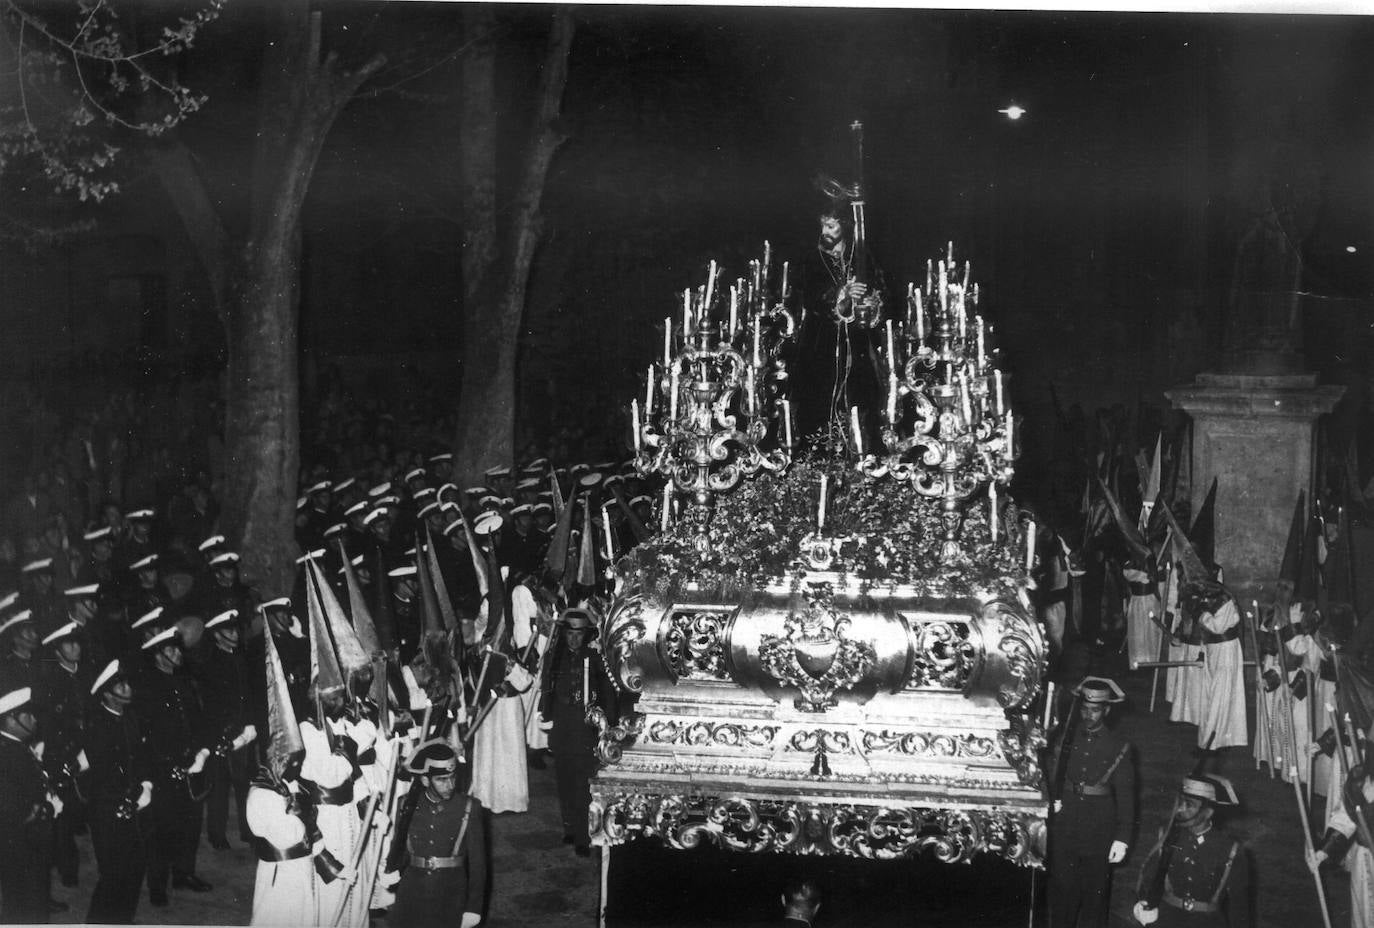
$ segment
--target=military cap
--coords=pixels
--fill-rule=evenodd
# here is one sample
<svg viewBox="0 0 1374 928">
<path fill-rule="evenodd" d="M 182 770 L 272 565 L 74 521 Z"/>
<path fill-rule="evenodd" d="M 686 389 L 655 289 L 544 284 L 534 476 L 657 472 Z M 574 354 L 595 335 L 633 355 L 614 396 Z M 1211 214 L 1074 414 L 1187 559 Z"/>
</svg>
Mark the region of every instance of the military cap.
<svg viewBox="0 0 1374 928">
<path fill-rule="evenodd" d="M 59 627 L 42 639 L 41 644 L 44 646 L 54 644 L 66 638 L 73 637 L 80 632 L 82 626 L 74 621 L 70 621 Z"/>
<path fill-rule="evenodd" d="M 113 529 L 109 526 L 103 526 L 87 532 L 83 534 L 83 539 L 89 542 L 106 541 L 112 541 Z"/>
<path fill-rule="evenodd" d="M 1227 778 L 1214 774 L 1195 774 L 1184 777 L 1180 790 L 1183 794 L 1207 801 L 1217 806 L 1229 807 L 1238 805 L 1239 801 L 1233 786 Z"/>
<path fill-rule="evenodd" d="M 174 643 L 180 647 L 181 643 L 177 636 L 177 630 L 174 625 L 154 635 L 141 645 L 141 650 L 149 650 L 161 647 L 169 643 Z"/>
<path fill-rule="evenodd" d="M 90 598 L 94 597 L 98 594 L 100 583 L 93 583 L 82 585 L 69 587 L 63 591 L 63 596 L 75 599 Z"/>
<path fill-rule="evenodd" d="M 223 567 L 232 566 L 238 564 L 240 557 L 236 552 L 231 551 L 227 551 L 216 556 L 208 562 L 210 567 L 217 569 Z"/>
<path fill-rule="evenodd" d="M 6 691 L 0 695 L 0 715 L 9 714 L 27 705 L 32 700 L 32 690 L 30 686 L 23 686 Z"/>
<path fill-rule="evenodd" d="M 417 746 L 406 763 L 408 769 L 414 776 L 429 776 L 450 774 L 455 772 L 460 761 L 453 747 L 444 740 L 436 738 L 423 742 Z"/>
<path fill-rule="evenodd" d="M 203 553 L 214 547 L 226 544 L 226 537 L 220 533 L 207 538 L 196 547 L 199 552 Z"/>
<path fill-rule="evenodd" d="M 33 618 L 31 609 L 26 609 L 17 613 L 0 623 L 0 635 L 1 635 L 23 623 L 31 623 Z"/>
<path fill-rule="evenodd" d="M 1085 702 L 1113 704 L 1123 702 L 1125 698 L 1125 694 L 1114 681 L 1104 677 L 1088 676 L 1072 691 Z"/>
<path fill-rule="evenodd" d="M 206 622 L 204 626 L 204 630 L 209 630 L 221 625 L 225 624 L 236 618 L 238 614 L 238 610 L 234 609 L 230 609 L 216 615 Z"/>
<path fill-rule="evenodd" d="M 21 573 L 26 574 L 32 574 L 47 571 L 51 571 L 53 567 L 53 559 L 50 557 L 32 560 L 26 563 L 22 566 Z"/>
<path fill-rule="evenodd" d="M 157 606 L 141 616 L 131 624 L 130 629 L 136 629 L 158 621 L 163 614 L 165 610 L 163 606 Z"/>
<path fill-rule="evenodd" d="M 159 555 L 155 553 L 147 556 L 129 565 L 129 569 L 135 571 L 156 568 L 159 559 Z"/>
<path fill-rule="evenodd" d="M 102 688 L 119 678 L 124 676 L 119 659 L 111 659 L 95 679 L 90 689 L 90 695 L 97 695 Z"/>
</svg>

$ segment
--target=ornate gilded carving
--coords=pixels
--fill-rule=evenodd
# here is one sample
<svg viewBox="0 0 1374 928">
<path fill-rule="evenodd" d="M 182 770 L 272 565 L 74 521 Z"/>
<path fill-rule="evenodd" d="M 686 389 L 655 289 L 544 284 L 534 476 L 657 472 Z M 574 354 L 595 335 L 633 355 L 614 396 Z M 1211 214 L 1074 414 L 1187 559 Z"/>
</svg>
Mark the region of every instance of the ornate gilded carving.
<svg viewBox="0 0 1374 928">
<path fill-rule="evenodd" d="M 908 617 L 912 632 L 914 650 L 907 688 L 926 688 L 931 687 L 963 691 L 977 662 L 977 650 L 970 638 L 969 622 L 952 619 L 928 620 Z"/>
<path fill-rule="evenodd" d="M 985 615 L 995 617 L 998 636 L 996 647 L 1005 662 L 1007 672 L 997 691 L 998 702 L 1006 709 L 1019 709 L 1027 705 L 1036 694 L 1045 669 L 1046 655 L 1043 634 L 1038 624 L 1022 613 L 1014 610 L 1006 603 L 995 601 L 985 606 Z"/>
<path fill-rule="evenodd" d="M 678 608 L 671 614 L 663 631 L 662 651 L 665 662 L 677 679 L 693 679 L 717 681 L 730 679 L 725 664 L 725 628 L 732 613 L 727 611 L 691 608 Z"/>
<path fill-rule="evenodd" d="M 918 855 L 928 851 L 944 863 L 967 862 L 980 853 L 990 853 L 1022 865 L 1040 866 L 1041 854 L 1030 838 L 1043 828 L 1043 818 L 1033 812 L 1001 810 L 959 810 L 919 807 L 882 808 L 876 806 L 754 799 L 738 796 L 661 795 L 623 792 L 594 798 L 590 820 L 594 839 L 601 844 L 618 844 L 634 838 L 656 836 L 672 848 L 691 849 L 708 842 L 724 849 L 753 853 L 834 854 L 885 860 Z"/>
<path fill-rule="evenodd" d="M 610 725 L 601 706 L 592 706 L 587 712 L 585 720 L 597 730 L 598 738 L 595 754 L 599 762 L 604 765 L 616 764 L 621 760 L 625 746 L 632 742 L 642 733 L 644 724 L 644 715 L 634 712 L 626 712 L 617 725 Z"/>
<path fill-rule="evenodd" d="M 821 729 L 799 731 L 794 733 L 788 744 L 788 749 L 801 752 L 815 752 L 822 743 L 825 750 L 831 752 L 846 753 L 851 750 L 851 740 L 848 734 L 842 731 L 836 731 Z"/>
<path fill-rule="evenodd" d="M 847 638 L 851 621 L 836 612 L 830 604 L 833 593 L 830 583 L 807 584 L 799 595 L 804 601 L 804 608 L 799 608 L 796 596 L 784 622 L 785 636 L 763 635 L 759 649 L 760 663 L 764 671 L 780 682 L 797 688 L 802 692 L 793 704 L 799 711 L 823 712 L 837 704 L 836 692 L 850 688 L 862 678 L 875 661 L 875 653 L 871 645 Z"/>
<path fill-rule="evenodd" d="M 868 753 L 883 752 L 919 757 L 950 757 L 985 758 L 993 756 L 997 749 L 997 745 L 992 738 L 968 734 L 957 734 L 910 731 L 884 731 L 865 731 L 862 740 L 863 749 Z"/>
<path fill-rule="evenodd" d="M 1012 765 L 1023 784 L 1034 789 L 1041 789 L 1043 785 L 1043 772 L 1040 766 L 1039 758 L 1046 745 L 1045 735 L 1038 725 L 1033 725 L 1023 716 L 1013 716 L 1009 729 L 999 733 L 999 740 L 1003 754 Z"/>
<path fill-rule="evenodd" d="M 649 727 L 648 740 L 653 743 L 703 746 L 767 748 L 771 746 L 780 727 L 776 725 L 757 726 L 731 722 L 665 720 L 655 722 Z"/>
<path fill-rule="evenodd" d="M 608 614 L 603 634 L 603 652 L 608 672 L 613 682 L 623 690 L 637 694 L 643 691 L 644 673 L 635 658 L 636 645 L 645 637 L 646 629 L 643 614 L 645 599 L 642 589 L 635 588 L 624 592 L 615 600 Z"/>
</svg>

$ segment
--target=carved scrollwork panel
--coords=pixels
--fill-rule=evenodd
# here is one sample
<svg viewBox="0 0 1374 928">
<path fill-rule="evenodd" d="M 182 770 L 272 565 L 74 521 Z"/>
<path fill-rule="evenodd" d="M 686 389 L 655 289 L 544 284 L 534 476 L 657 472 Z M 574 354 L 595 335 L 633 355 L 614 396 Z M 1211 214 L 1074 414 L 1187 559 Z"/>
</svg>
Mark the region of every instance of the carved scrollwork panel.
<svg viewBox="0 0 1374 928">
<path fill-rule="evenodd" d="M 664 664 L 678 680 L 687 679 L 714 681 L 729 681 L 730 676 L 726 667 L 726 629 L 734 609 L 709 609 L 697 607 L 679 607 L 672 611 L 660 631 L 660 654 Z"/>
<path fill-rule="evenodd" d="M 935 689 L 964 690 L 977 663 L 977 647 L 971 636 L 969 623 L 950 616 L 931 617 L 915 615 L 904 616 L 911 630 L 913 655 L 907 689 Z"/>
</svg>

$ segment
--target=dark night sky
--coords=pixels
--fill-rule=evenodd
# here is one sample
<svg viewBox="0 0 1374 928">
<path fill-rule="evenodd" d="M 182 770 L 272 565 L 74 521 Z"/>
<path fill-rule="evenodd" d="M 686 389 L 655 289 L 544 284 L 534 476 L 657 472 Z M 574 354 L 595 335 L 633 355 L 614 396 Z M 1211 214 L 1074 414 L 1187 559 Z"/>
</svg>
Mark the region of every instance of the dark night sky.
<svg viewBox="0 0 1374 928">
<path fill-rule="evenodd" d="M 1320 345 L 1345 340 L 1352 326 L 1344 297 L 1370 297 L 1374 221 L 1373 17 L 684 7 L 580 7 L 564 108 L 570 139 L 555 162 L 545 198 L 549 237 L 540 255 L 528 312 L 527 382 L 577 382 L 617 405 L 651 351 L 644 327 L 658 322 L 712 257 L 736 267 L 771 238 L 778 256 L 798 259 L 813 243 L 816 169 L 849 175 L 848 123 L 865 121 L 870 235 L 894 282 L 902 286 L 950 237 L 971 258 L 1026 404 L 1045 402 L 1044 381 L 1058 379 L 1066 395 L 1109 400 L 1154 393 L 1193 374 L 1214 358 L 1238 229 L 1272 197 L 1295 196 L 1305 204 L 1306 289 L 1316 294 L 1320 328 L 1308 352 L 1329 377 L 1365 363 L 1363 349 L 1334 361 Z M 458 136 L 456 47 L 459 5 L 324 3 L 329 43 L 348 57 L 384 47 L 395 63 L 377 83 L 389 88 L 352 103 L 327 141 L 306 210 L 305 348 L 325 355 L 456 347 L 460 216 L 454 191 Z M 211 93 L 211 101 L 185 130 L 227 204 L 246 182 L 248 95 L 258 43 L 251 5 L 231 4 L 185 65 L 184 80 Z M 548 8 L 503 6 L 502 119 L 511 139 L 519 138 Z M 153 193 L 103 208 L 106 236 L 126 226 L 163 234 L 170 224 Z M 1030 110 L 1014 124 L 996 112 L 1013 101 Z"/>
</svg>

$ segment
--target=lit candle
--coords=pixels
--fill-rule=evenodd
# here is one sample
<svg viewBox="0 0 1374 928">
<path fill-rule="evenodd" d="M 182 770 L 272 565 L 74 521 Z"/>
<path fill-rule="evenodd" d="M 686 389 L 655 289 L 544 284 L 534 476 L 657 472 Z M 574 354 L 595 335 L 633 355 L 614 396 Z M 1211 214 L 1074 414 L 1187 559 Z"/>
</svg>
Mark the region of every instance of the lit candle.
<svg viewBox="0 0 1374 928">
<path fill-rule="evenodd" d="M 757 416 L 758 406 L 756 387 L 755 368 L 751 366 L 746 369 L 745 373 L 747 406 L 746 410 L 748 415 L 753 416 Z"/>
<path fill-rule="evenodd" d="M 671 364 L 671 358 L 672 354 L 671 349 L 672 333 L 673 327 L 671 317 L 665 317 L 664 336 L 663 365 L 666 370 Z"/>
<path fill-rule="evenodd" d="M 679 376 L 677 368 L 674 366 L 671 371 L 670 384 L 670 394 L 669 419 L 676 422 L 678 415 L 678 396 Z"/>
<path fill-rule="evenodd" d="M 1006 456 L 1009 461 L 1015 458 L 1014 445 L 1014 423 L 1013 412 L 1007 409 L 1006 416 Z"/>
<path fill-rule="evenodd" d="M 889 424 L 895 426 L 897 414 L 898 382 L 895 372 L 891 372 L 889 376 L 887 411 L 887 416 Z"/>
<path fill-rule="evenodd" d="M 820 488 L 818 510 L 818 531 L 823 530 L 825 525 L 826 511 L 826 502 L 828 475 L 822 473 L 820 481 Z"/>
<path fill-rule="evenodd" d="M 925 290 L 927 294 L 931 293 L 933 290 L 933 284 L 932 269 L 933 265 L 931 259 L 928 259 L 927 264 L 927 277 Z"/>
<path fill-rule="evenodd" d="M 892 319 L 886 319 L 886 331 L 887 351 L 889 364 L 892 371 L 896 371 L 898 361 L 895 349 L 894 322 Z"/>
<path fill-rule="evenodd" d="M 789 262 L 784 260 L 782 270 L 782 276 L 780 296 L 784 301 L 788 295 L 789 275 Z"/>
<path fill-rule="evenodd" d="M 1028 522 L 1026 540 L 1027 540 L 1025 569 L 1028 574 L 1032 571 L 1034 566 L 1035 544 L 1037 526 L 1033 519 Z"/>
<path fill-rule="evenodd" d="M 653 413 L 654 399 L 657 389 L 656 369 L 654 364 L 650 363 L 647 373 L 646 390 L 646 399 L 644 412 L 646 420 L 650 419 Z"/>
<path fill-rule="evenodd" d="M 590 673 L 590 657 L 588 656 L 583 658 L 582 689 L 582 705 L 584 712 L 589 703 Z"/>
<path fill-rule="evenodd" d="M 736 332 L 738 317 L 738 290 L 733 284 L 730 288 L 730 311 L 729 320 L 728 339 L 732 340 Z"/>
<path fill-rule="evenodd" d="M 925 314 L 921 292 L 918 289 L 915 293 L 915 311 L 916 329 L 918 341 L 923 344 L 925 339 Z"/>
<path fill-rule="evenodd" d="M 989 524 L 991 539 L 995 543 L 998 538 L 998 507 L 996 483 L 995 478 L 989 482 Z"/>
<path fill-rule="evenodd" d="M 959 388 L 961 408 L 965 423 L 971 427 L 973 423 L 969 390 L 967 379 L 963 371 L 960 371 L 959 378 Z"/>
<path fill-rule="evenodd" d="M 985 331 L 983 318 L 980 315 L 976 317 L 977 337 L 977 358 L 978 370 L 982 370 L 985 366 L 986 357 L 985 342 Z"/>
<path fill-rule="evenodd" d="M 763 265 L 765 276 L 771 265 L 771 243 L 765 239 Z"/>
<path fill-rule="evenodd" d="M 609 514 L 609 509 L 607 504 L 603 503 L 602 510 L 603 520 L 603 524 L 605 532 L 605 553 L 608 561 L 613 563 L 615 559 L 614 550 L 612 523 Z"/>
<path fill-rule="evenodd" d="M 671 509 L 672 491 L 672 486 L 670 481 L 664 488 L 661 512 L 660 527 L 662 532 L 666 533 L 669 527 Z"/>
<path fill-rule="evenodd" d="M 761 317 L 755 314 L 752 318 L 752 363 L 754 367 L 761 367 L 763 362 L 761 351 Z"/>
<path fill-rule="evenodd" d="M 793 444 L 793 439 L 790 406 L 790 400 L 784 398 L 782 401 L 782 412 L 785 446 L 790 449 Z"/>
<path fill-rule="evenodd" d="M 693 315 L 691 301 L 691 292 L 690 288 L 685 288 L 683 294 L 683 336 L 685 340 L 691 333 L 693 326 Z"/>
<path fill-rule="evenodd" d="M 863 448 L 862 433 L 858 408 L 857 406 L 851 406 L 851 421 L 855 450 L 858 455 L 863 456 Z"/>
<path fill-rule="evenodd" d="M 1048 731 L 1052 720 L 1054 705 L 1054 693 L 1055 685 L 1053 681 L 1049 681 L 1046 685 L 1045 696 L 1045 705 L 1044 718 L 1042 724 L 1042 729 Z"/>
<path fill-rule="evenodd" d="M 632 399 L 632 419 L 633 445 L 636 456 L 640 453 L 641 447 L 641 428 L 638 398 Z"/>
<path fill-rule="evenodd" d="M 940 308 L 942 319 L 947 319 L 948 315 L 947 284 L 947 268 L 945 262 L 941 261 L 938 265 L 938 291 Z"/>
<path fill-rule="evenodd" d="M 999 417 L 1004 413 L 1004 407 L 1002 377 L 1000 369 L 994 370 L 995 395 L 995 412 Z"/>
<path fill-rule="evenodd" d="M 716 262 L 713 258 L 709 263 L 708 270 L 708 278 L 705 293 L 705 299 L 702 308 L 703 316 L 709 316 L 713 301 L 715 280 L 717 273 L 717 266 Z"/>
</svg>

